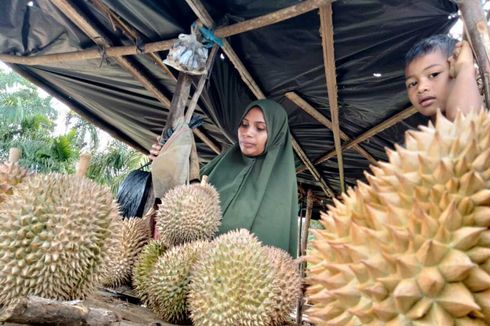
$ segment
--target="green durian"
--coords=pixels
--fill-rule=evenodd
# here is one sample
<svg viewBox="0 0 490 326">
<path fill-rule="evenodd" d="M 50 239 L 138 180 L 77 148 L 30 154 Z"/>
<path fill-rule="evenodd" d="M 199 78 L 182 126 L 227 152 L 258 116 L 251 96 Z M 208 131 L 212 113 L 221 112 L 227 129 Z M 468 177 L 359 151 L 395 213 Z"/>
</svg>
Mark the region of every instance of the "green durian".
<svg viewBox="0 0 490 326">
<path fill-rule="evenodd" d="M 188 288 L 190 281 L 190 273 L 191 269 L 201 255 L 209 246 L 209 242 L 201 241 L 196 241 L 176 246 L 171 248 L 159 257 L 150 275 L 150 280 L 151 286 L 148 290 L 152 309 L 159 317 L 168 322 L 175 323 L 180 323 L 189 321 L 189 315 L 187 302 Z"/>
<path fill-rule="evenodd" d="M 110 249 L 109 254 L 108 261 L 103 282 L 104 285 L 111 287 L 116 287 L 130 282 L 133 268 L 137 258 L 140 253 L 149 241 L 151 236 L 150 232 L 150 228 L 148 220 L 136 217 L 117 220 L 119 233 L 116 237 L 116 241 Z"/>
<path fill-rule="evenodd" d="M 274 278 L 275 270 L 265 249 L 254 235 L 243 229 L 238 231 L 233 231 L 220 236 L 213 241 L 209 251 L 199 259 L 191 273 L 191 281 L 189 295 L 189 305 L 193 325 L 200 326 L 222 325 L 247 326 L 263 326 L 272 325 L 275 306 L 274 296 L 281 291 L 275 287 Z"/>
<path fill-rule="evenodd" d="M 112 229 L 118 216 L 118 208 L 109 190 L 87 179 L 68 175 L 52 174 L 48 175 L 38 175 L 25 179 L 0 206 L 0 291 L 0 305 L 8 305 L 20 297 L 35 295 L 51 299 L 68 300 L 85 298 L 99 284 L 101 271 L 106 260 L 109 240 L 113 237 Z"/>
<path fill-rule="evenodd" d="M 205 182 L 198 184 L 184 185 L 178 186 L 167 192 L 162 199 L 162 203 L 159 207 L 157 213 L 157 221 L 156 225 L 160 234 L 161 239 L 169 246 L 175 245 L 196 240 L 209 240 L 215 235 L 221 222 L 221 211 L 219 199 L 219 195 L 215 188 Z"/>
<path fill-rule="evenodd" d="M 406 133 L 406 146 L 388 152 L 389 162 L 381 162 L 367 175 L 368 184 L 359 182 L 355 189 L 351 189 L 321 217 L 325 230 L 318 230 L 309 260 L 307 298 L 312 307 L 308 312 L 310 321 L 319 326 L 334 325 L 485 325 L 490 323 L 490 186 L 490 117 L 488 111 L 457 117 L 453 124 L 439 113 L 435 124 Z"/>
<path fill-rule="evenodd" d="M 150 240 L 148 244 L 144 247 L 138 257 L 133 269 L 132 283 L 135 291 L 138 296 L 148 307 L 152 308 L 151 302 L 149 301 L 148 294 L 149 290 L 152 285 L 150 280 L 150 276 L 159 257 L 163 255 L 167 249 L 165 245 L 160 240 Z"/>
</svg>

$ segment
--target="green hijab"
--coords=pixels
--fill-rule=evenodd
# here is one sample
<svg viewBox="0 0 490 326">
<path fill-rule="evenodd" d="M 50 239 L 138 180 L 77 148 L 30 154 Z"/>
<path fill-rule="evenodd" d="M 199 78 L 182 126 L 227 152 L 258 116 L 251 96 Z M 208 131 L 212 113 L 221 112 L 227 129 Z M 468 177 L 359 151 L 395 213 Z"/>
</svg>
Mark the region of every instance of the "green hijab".
<svg viewBox="0 0 490 326">
<path fill-rule="evenodd" d="M 271 100 L 259 100 L 251 103 L 246 109 L 241 119 L 254 107 L 261 108 L 265 119 L 268 137 L 264 153 L 256 157 L 247 157 L 242 154 L 238 143 L 203 167 L 200 174 L 209 176 L 209 183 L 215 186 L 219 193 L 223 215 L 222 223 L 219 232 L 221 234 L 234 229 L 246 228 L 256 235 L 266 245 L 270 245 L 281 248 L 289 252 L 293 257 L 297 256 L 298 201 L 296 177 L 294 159 L 286 111 L 277 103 Z"/>
</svg>

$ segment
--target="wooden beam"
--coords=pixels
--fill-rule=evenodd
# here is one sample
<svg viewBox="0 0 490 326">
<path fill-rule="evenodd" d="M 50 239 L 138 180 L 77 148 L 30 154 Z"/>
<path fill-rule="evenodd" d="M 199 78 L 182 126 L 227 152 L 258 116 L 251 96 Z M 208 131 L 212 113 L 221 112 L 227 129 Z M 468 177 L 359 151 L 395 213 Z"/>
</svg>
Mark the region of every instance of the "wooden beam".
<svg viewBox="0 0 490 326">
<path fill-rule="evenodd" d="M 143 38 L 142 34 L 129 25 L 114 12 L 104 3 L 100 0 L 90 0 L 93 5 L 104 13 L 111 22 L 116 27 L 120 28 L 126 36 L 136 43 L 137 40 Z M 156 65 L 171 79 L 176 82 L 177 79 L 167 66 L 166 66 L 158 55 L 150 52 L 146 54 L 150 59 Z"/>
<path fill-rule="evenodd" d="M 321 30 L 324 63 L 325 75 L 327 87 L 329 105 L 332 122 L 332 127 L 335 149 L 338 161 L 338 166 L 340 181 L 341 191 L 345 193 L 345 184 L 343 160 L 340 137 L 340 131 L 338 111 L 338 100 L 336 76 L 336 70 L 334 50 L 333 24 L 332 15 L 332 5 L 330 1 L 328 4 L 319 8 L 321 25 L 320 32 Z"/>
<path fill-rule="evenodd" d="M 331 2 L 333 0 L 308 0 L 276 11 L 272 13 L 257 17 L 249 20 L 224 27 L 217 30 L 215 34 L 219 37 L 227 37 L 252 30 L 257 29 L 283 21 L 303 14 L 316 9 Z"/>
<path fill-rule="evenodd" d="M 109 40 L 89 22 L 87 18 L 74 7 L 72 5 L 68 0 L 52 0 L 52 3 L 77 26 L 98 45 L 106 49 L 110 49 L 111 45 Z M 167 97 L 161 92 L 156 84 L 155 84 L 130 61 L 128 59 L 121 57 L 116 57 L 115 59 L 118 64 L 126 70 L 160 101 L 165 108 L 169 108 L 171 103 Z"/>
<path fill-rule="evenodd" d="M 303 150 L 299 144 L 293 136 L 292 137 L 292 145 L 298 156 L 303 162 L 314 178 L 320 185 L 320 186 L 327 196 L 331 197 L 335 197 L 334 191 L 329 187 L 320 174 L 308 158 Z"/>
<path fill-rule="evenodd" d="M 298 94 L 294 92 L 288 92 L 284 95 L 294 103 L 300 108 L 311 116 L 316 120 L 329 129 L 332 129 L 332 122 L 312 106 L 302 98 Z M 365 150 L 359 145 L 354 145 L 353 148 L 355 150 L 362 156 L 368 160 L 372 164 L 376 165 L 377 163 L 376 159 L 372 156 Z M 346 134 L 341 130 L 339 130 L 341 139 L 347 142 L 351 141 L 347 134 Z"/>
<path fill-rule="evenodd" d="M 355 145 L 360 143 L 366 140 L 380 132 L 411 116 L 418 111 L 412 106 L 398 113 L 365 132 L 358 137 L 354 139 L 349 142 L 342 145 L 342 150 L 346 150 L 351 148 Z M 314 164 L 320 164 L 337 155 L 335 150 L 330 152 L 316 160 Z M 301 173 L 307 170 L 307 166 L 303 166 L 298 168 L 296 172 Z"/>
<path fill-rule="evenodd" d="M 57 54 L 53 54 L 38 56 L 30 56 L 28 57 L 4 54 L 0 54 L 0 61 L 8 63 L 27 65 L 36 65 L 51 64 L 74 61 L 80 61 L 92 59 L 100 59 L 103 55 L 107 57 L 116 57 L 164 51 L 168 50 L 179 39 L 170 39 L 145 44 L 140 47 L 132 46 L 123 46 L 107 48 L 103 54 L 99 49 L 95 49 Z M 288 19 L 309 11 L 333 0 L 309 0 L 264 16 L 254 18 L 246 21 L 216 29 L 215 34 L 219 37 L 227 37 L 262 27 Z"/>
<path fill-rule="evenodd" d="M 476 60 L 483 80 L 484 88 L 485 102 L 488 109 L 490 105 L 490 35 L 485 14 L 480 0 L 467 0 L 463 1 L 455 1 L 458 5 L 461 12 L 463 21 L 471 43 L 476 56 Z"/>
<path fill-rule="evenodd" d="M 217 154 L 219 154 L 221 153 L 221 149 L 207 136 L 201 131 L 197 128 L 194 128 L 193 131 L 194 134 L 210 148 Z"/>
<path fill-rule="evenodd" d="M 160 139 L 160 144 L 163 145 L 166 140 L 165 136 L 168 130 L 172 127 L 175 131 L 176 124 L 175 126 L 176 121 L 180 118 L 184 119 L 184 114 L 185 110 L 188 100 L 192 81 L 191 76 L 185 73 L 180 72 L 172 100 L 170 109 L 167 118 L 165 126 L 162 131 Z"/>
</svg>

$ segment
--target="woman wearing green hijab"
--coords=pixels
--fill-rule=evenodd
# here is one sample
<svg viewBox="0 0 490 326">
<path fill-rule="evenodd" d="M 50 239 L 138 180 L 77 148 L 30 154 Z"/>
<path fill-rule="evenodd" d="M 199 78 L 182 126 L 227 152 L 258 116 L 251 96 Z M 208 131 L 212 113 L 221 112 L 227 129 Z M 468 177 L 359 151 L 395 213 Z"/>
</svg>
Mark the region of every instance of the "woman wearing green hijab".
<svg viewBox="0 0 490 326">
<path fill-rule="evenodd" d="M 297 188 L 294 158 L 286 111 L 277 103 L 271 100 L 259 100 L 251 103 L 244 112 L 238 132 L 239 142 L 231 147 L 227 152 L 218 156 L 202 169 L 201 174 L 209 176 L 209 183 L 215 186 L 220 195 L 223 218 L 219 233 L 224 233 L 233 229 L 246 228 L 256 235 L 265 244 L 281 248 L 289 252 L 293 257 L 297 257 L 297 225 L 298 203 Z M 265 128 L 266 140 L 263 152 L 259 150 L 251 151 L 254 147 L 254 133 L 261 133 L 260 128 Z M 249 117 L 252 113 L 258 111 L 262 117 L 262 122 Z"/>
<path fill-rule="evenodd" d="M 201 170 L 201 175 L 208 175 L 210 184 L 214 185 L 219 192 L 223 216 L 219 234 L 235 229 L 246 228 L 258 237 L 264 244 L 281 248 L 289 252 L 293 257 L 297 257 L 297 229 L 298 199 L 294 157 L 288 125 L 287 113 L 279 104 L 271 100 L 259 100 L 251 103 L 246 109 L 242 117 L 238 132 L 239 142 L 224 153 L 216 157 Z M 159 148 L 153 146 L 152 155 L 158 154 Z"/>
</svg>

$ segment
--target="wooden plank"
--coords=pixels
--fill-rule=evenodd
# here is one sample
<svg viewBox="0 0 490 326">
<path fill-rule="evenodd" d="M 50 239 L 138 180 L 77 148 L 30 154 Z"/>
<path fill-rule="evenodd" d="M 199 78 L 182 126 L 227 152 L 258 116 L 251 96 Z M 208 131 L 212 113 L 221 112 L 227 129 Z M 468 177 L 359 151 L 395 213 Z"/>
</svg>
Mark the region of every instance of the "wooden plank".
<svg viewBox="0 0 490 326">
<path fill-rule="evenodd" d="M 165 139 L 165 135 L 170 128 L 176 128 L 175 122 L 180 118 L 184 118 L 184 114 L 187 103 L 189 97 L 192 80 L 190 75 L 189 75 L 180 71 L 179 75 L 172 100 L 170 109 L 167 118 L 165 126 L 162 131 L 160 139 L 160 144 L 164 144 Z"/>
<path fill-rule="evenodd" d="M 487 20 L 480 0 L 466 0 L 464 1 L 457 1 L 460 11 L 461 9 L 462 18 L 465 24 L 466 31 L 469 36 L 469 40 L 475 53 L 477 63 L 483 80 L 484 88 L 485 101 L 487 108 L 489 108 L 490 102 L 490 35 L 487 24 Z"/>
<path fill-rule="evenodd" d="M 312 106 L 302 98 L 298 94 L 294 92 L 288 92 L 284 95 L 294 103 L 300 108 L 326 127 L 329 129 L 332 129 L 332 122 Z M 359 145 L 354 145 L 353 148 L 355 150 L 362 156 L 367 159 L 370 163 L 376 165 L 377 163 L 376 159 L 371 155 L 364 149 Z M 347 134 L 345 134 L 341 129 L 339 130 L 341 139 L 347 142 L 351 141 Z"/>
<path fill-rule="evenodd" d="M 336 70 L 334 50 L 333 24 L 332 15 L 332 5 L 330 1 L 327 5 L 319 7 L 321 26 L 322 45 L 323 51 L 324 65 L 326 82 L 327 86 L 329 106 L 331 114 L 332 124 L 332 129 L 334 138 L 334 142 L 338 163 L 341 191 L 345 193 L 345 184 L 343 160 L 340 137 L 340 130 L 338 112 L 338 100 L 336 76 Z"/>
<path fill-rule="evenodd" d="M 284 20 L 294 17 L 300 14 L 314 9 L 320 5 L 332 1 L 330 0 L 309 0 L 293 6 L 290 8 L 281 9 L 282 13 L 278 14 L 273 13 L 235 24 L 223 27 L 217 28 L 215 34 L 221 37 L 227 37 L 257 28 L 263 27 Z M 27 65 L 37 65 L 50 64 L 74 61 L 80 61 L 92 59 L 98 59 L 102 57 L 102 53 L 97 49 L 90 49 L 92 50 L 76 51 L 65 53 L 44 55 L 40 56 L 30 56 L 28 57 L 4 54 L 0 54 L 0 60 L 7 63 Z M 104 54 L 107 57 L 117 57 L 131 55 L 136 55 L 169 50 L 177 39 L 170 39 L 144 44 L 139 48 L 135 46 L 123 46 L 107 48 Z"/>
<path fill-rule="evenodd" d="M 299 144 L 293 136 L 292 137 L 292 145 L 298 156 L 303 162 L 314 178 L 320 185 L 320 186 L 327 196 L 331 197 L 335 197 L 334 191 L 329 187 L 320 174 L 308 158 L 303 150 Z"/>
<path fill-rule="evenodd" d="M 346 150 L 351 148 L 355 145 L 360 143 L 366 140 L 380 132 L 411 116 L 418 111 L 412 106 L 404 110 L 385 120 L 379 124 L 365 132 L 358 137 L 342 145 L 342 150 Z M 335 156 L 337 152 L 334 150 L 321 157 L 314 162 L 315 165 L 320 164 Z M 307 170 L 307 166 L 299 167 L 296 172 L 301 173 Z"/>
<path fill-rule="evenodd" d="M 67 0 L 52 0 L 52 3 L 72 21 L 77 26 L 86 34 L 91 38 L 93 42 L 102 47 L 108 49 L 111 47 L 110 41 L 90 23 L 88 19 L 81 13 Z M 159 100 L 165 108 L 169 108 L 171 103 L 167 97 L 161 92 L 156 84 L 155 84 L 131 62 L 127 59 L 122 57 L 116 57 L 115 59 L 118 64 L 126 70 Z"/>
</svg>

